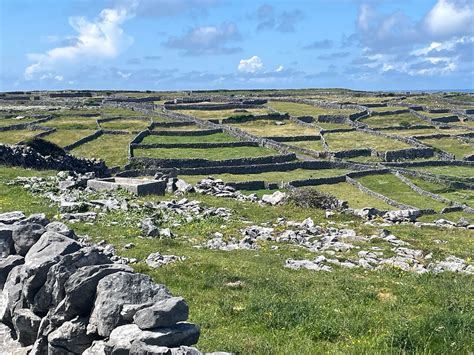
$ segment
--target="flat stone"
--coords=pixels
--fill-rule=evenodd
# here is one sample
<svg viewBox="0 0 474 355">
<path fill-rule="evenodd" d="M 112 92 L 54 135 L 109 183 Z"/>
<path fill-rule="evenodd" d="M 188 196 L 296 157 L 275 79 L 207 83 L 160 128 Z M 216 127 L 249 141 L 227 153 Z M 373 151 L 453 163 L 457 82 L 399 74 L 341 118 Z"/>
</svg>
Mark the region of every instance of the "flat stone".
<svg viewBox="0 0 474 355">
<path fill-rule="evenodd" d="M 12 211 L 14 212 L 9 212 L 0 214 L 0 223 L 8 224 L 12 224 L 21 220 L 25 218 L 25 214 L 23 212 L 19 211 Z"/>
<path fill-rule="evenodd" d="M 179 297 L 173 297 L 157 302 L 151 306 L 138 311 L 133 317 L 134 323 L 138 325 L 140 329 L 149 329 L 159 327 L 164 327 L 171 326 L 182 321 L 186 321 L 189 315 L 189 309 L 187 304 L 183 298 Z"/>
<path fill-rule="evenodd" d="M 31 247 L 40 239 L 41 235 L 45 232 L 45 228 L 40 224 L 32 223 L 27 224 L 19 225 L 13 229 L 12 236 L 16 253 L 20 255 L 25 256 Z"/>
</svg>

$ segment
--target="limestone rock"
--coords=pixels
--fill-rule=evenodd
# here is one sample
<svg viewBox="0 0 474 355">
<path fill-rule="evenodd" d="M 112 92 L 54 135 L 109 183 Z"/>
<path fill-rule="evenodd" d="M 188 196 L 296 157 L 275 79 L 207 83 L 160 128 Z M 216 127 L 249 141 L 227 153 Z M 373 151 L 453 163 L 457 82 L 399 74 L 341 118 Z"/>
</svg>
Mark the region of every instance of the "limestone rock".
<svg viewBox="0 0 474 355">
<path fill-rule="evenodd" d="M 0 224 L 0 258 L 5 258 L 10 255 L 12 255 L 16 253 L 14 246 L 14 243 L 12 237 L 13 229 L 16 228 L 12 225 Z"/>
<path fill-rule="evenodd" d="M 51 346 L 61 348 L 76 354 L 82 354 L 90 345 L 93 341 L 98 338 L 94 335 L 89 335 L 86 333 L 87 323 L 87 319 L 83 318 L 79 318 L 64 323 L 57 329 L 49 334 L 47 338 L 48 342 Z"/>
<path fill-rule="evenodd" d="M 269 195 L 267 194 L 262 196 L 262 202 L 272 205 L 276 205 L 282 202 L 286 197 L 286 193 L 284 193 L 280 191 L 275 191 L 273 194 Z"/>
<path fill-rule="evenodd" d="M 157 226 L 156 226 L 151 218 L 144 218 L 141 222 L 141 229 L 146 237 L 155 237 L 159 235 L 159 230 Z"/>
<path fill-rule="evenodd" d="M 29 249 L 38 241 L 41 236 L 45 231 L 44 227 L 42 225 L 34 223 L 19 225 L 14 228 L 12 232 L 12 237 L 14 244 L 15 249 L 17 254 L 25 256 Z"/>
<path fill-rule="evenodd" d="M 133 318 L 134 323 L 138 325 L 140 329 L 149 329 L 159 327 L 165 327 L 174 325 L 178 322 L 187 320 L 189 313 L 189 309 L 184 299 L 180 297 L 172 297 L 156 303 L 152 306 L 138 311 Z"/>
<path fill-rule="evenodd" d="M 5 283 L 7 279 L 8 275 L 13 268 L 24 263 L 24 257 L 17 255 L 11 255 L 5 258 L 1 259 L 0 260 L 0 289 L 3 289 Z"/>
<path fill-rule="evenodd" d="M 19 211 L 12 211 L 14 212 L 9 212 L 0 214 L 0 223 L 8 224 L 12 224 L 21 220 L 25 218 L 25 216 L 23 212 Z"/>
<path fill-rule="evenodd" d="M 56 221 L 50 223 L 45 226 L 46 231 L 49 231 L 61 234 L 72 239 L 76 239 L 75 233 L 68 227 L 63 223 L 61 222 Z"/>
<path fill-rule="evenodd" d="M 15 331 L 18 337 L 18 341 L 24 346 L 28 346 L 33 344 L 36 339 L 37 333 L 41 320 L 41 318 L 28 309 L 18 309 L 13 312 L 13 316 L 12 320 Z"/>
</svg>

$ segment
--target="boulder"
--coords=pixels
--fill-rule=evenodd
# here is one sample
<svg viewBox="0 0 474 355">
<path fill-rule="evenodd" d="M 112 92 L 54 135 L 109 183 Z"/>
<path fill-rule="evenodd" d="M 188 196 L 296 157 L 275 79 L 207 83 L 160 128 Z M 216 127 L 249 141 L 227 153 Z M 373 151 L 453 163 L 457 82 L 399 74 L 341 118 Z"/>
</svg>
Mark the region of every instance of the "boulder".
<svg viewBox="0 0 474 355">
<path fill-rule="evenodd" d="M 8 224 L 12 224 L 21 220 L 25 218 L 25 216 L 23 212 L 19 211 L 12 211 L 14 212 L 9 212 L 0 214 L 0 223 Z"/>
<path fill-rule="evenodd" d="M 384 214 L 383 217 L 385 219 L 392 222 L 400 222 L 407 221 L 414 222 L 420 215 L 421 217 L 421 212 L 420 210 L 412 209 L 408 209 L 406 210 L 401 210 L 389 211 Z"/>
<path fill-rule="evenodd" d="M 186 321 L 189 315 L 189 309 L 187 304 L 183 298 L 179 297 L 173 297 L 157 302 L 151 306 L 138 311 L 133 318 L 134 323 L 138 325 L 140 329 L 150 329 L 158 327 L 164 327 L 171 326 L 182 321 Z"/>
<path fill-rule="evenodd" d="M 1 259 L 0 260 L 0 289 L 3 289 L 3 287 L 7 279 L 8 275 L 13 268 L 24 263 L 24 257 L 23 257 L 19 255 L 11 255 L 5 258 Z"/>
<path fill-rule="evenodd" d="M 265 203 L 272 205 L 276 205 L 282 202 L 283 202 L 286 197 L 286 193 L 281 192 L 279 191 L 275 191 L 273 194 L 269 195 L 267 194 L 262 196 L 262 201 Z"/>
<path fill-rule="evenodd" d="M 141 274 L 135 274 L 123 272 L 119 272 L 107 276 L 100 280 L 97 286 L 96 297 L 88 328 L 88 333 L 96 333 L 104 337 L 109 336 L 112 330 L 119 325 L 122 320 L 121 314 L 121 310 L 124 304 L 139 304 L 152 301 L 156 302 L 171 297 L 170 293 L 164 285 L 155 284 L 148 276 Z"/>
<path fill-rule="evenodd" d="M 42 225 L 43 227 L 46 226 L 49 222 L 49 221 L 44 213 L 39 213 L 37 214 L 33 214 L 24 219 L 16 223 L 17 224 L 28 224 L 33 223 Z"/>
<path fill-rule="evenodd" d="M 101 340 L 97 340 L 99 341 L 94 341 L 90 347 L 85 350 L 82 354 L 83 355 L 106 355 L 105 350 L 105 341 Z"/>
<path fill-rule="evenodd" d="M 144 218 L 141 222 L 141 229 L 145 236 L 148 237 L 155 237 L 159 235 L 159 230 L 157 226 L 153 222 L 152 218 Z"/>
<path fill-rule="evenodd" d="M 15 227 L 12 232 L 12 237 L 16 253 L 20 255 L 25 256 L 29 250 L 40 238 L 43 233 L 45 233 L 45 228 L 41 224 L 31 223 L 26 224 L 21 224 Z"/>
<path fill-rule="evenodd" d="M 61 234 L 72 239 L 76 239 L 76 237 L 74 231 L 72 230 L 62 222 L 55 221 L 50 223 L 45 226 L 46 231 L 49 231 Z"/>
<path fill-rule="evenodd" d="M 26 346 L 32 345 L 35 341 L 37 336 L 37 332 L 41 321 L 41 318 L 33 313 L 30 309 L 18 309 L 13 312 L 12 322 L 19 341 L 21 345 Z"/>
<path fill-rule="evenodd" d="M 149 345 L 141 341 L 134 341 L 130 350 L 130 355 L 147 355 L 151 354 L 156 355 L 203 355 L 200 351 L 193 347 L 186 346 L 182 346 L 174 348 L 170 348 L 161 346 Z"/>
<path fill-rule="evenodd" d="M 194 190 L 193 185 L 190 184 L 184 181 L 184 180 L 179 179 L 175 182 L 176 190 L 177 192 L 184 193 L 192 192 Z"/>
<path fill-rule="evenodd" d="M 81 354 L 88 348 L 89 348 L 92 342 L 98 338 L 94 335 L 88 335 L 86 332 L 88 319 L 84 318 L 78 318 L 64 323 L 54 331 L 49 334 L 47 338 L 49 345 L 58 348 L 60 348 L 75 354 Z"/>
<path fill-rule="evenodd" d="M 23 283 L 25 278 L 25 274 L 23 271 L 23 266 L 17 266 L 12 269 L 8 276 L 3 289 L 2 293 L 0 297 L 0 321 L 7 325 L 12 326 L 12 316 L 15 310 L 15 309 L 24 308 L 22 302 L 20 302 L 22 295 Z"/>
<path fill-rule="evenodd" d="M 13 241 L 12 237 L 14 226 L 12 225 L 0 224 L 0 258 L 5 258 L 16 253 L 15 250 Z"/>
</svg>

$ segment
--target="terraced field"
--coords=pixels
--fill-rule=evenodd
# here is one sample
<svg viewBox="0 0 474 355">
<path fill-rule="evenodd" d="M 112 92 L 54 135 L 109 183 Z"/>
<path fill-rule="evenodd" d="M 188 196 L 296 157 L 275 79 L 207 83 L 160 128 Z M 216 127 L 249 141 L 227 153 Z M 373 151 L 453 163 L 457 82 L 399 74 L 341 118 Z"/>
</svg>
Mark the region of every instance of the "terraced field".
<svg viewBox="0 0 474 355">
<path fill-rule="evenodd" d="M 284 123 L 283 125 L 279 125 L 273 120 L 256 120 L 242 123 L 229 124 L 230 127 L 235 127 L 243 130 L 254 135 L 266 137 L 279 136 L 311 135 L 315 135 L 319 133 L 319 129 L 307 127 L 288 120 L 279 121 Z"/>
<path fill-rule="evenodd" d="M 396 126 L 400 126 L 421 125 L 426 125 L 427 122 L 417 117 L 410 113 L 404 113 L 402 114 L 392 115 L 374 116 L 370 116 L 366 118 L 361 119 L 361 122 L 365 123 L 373 128 L 385 127 Z"/>
<path fill-rule="evenodd" d="M 374 149 L 380 152 L 391 150 L 410 148 L 410 145 L 406 144 L 406 143 L 383 137 L 371 135 L 364 132 L 357 131 L 349 132 L 330 133 L 323 135 L 331 151 L 337 151 L 355 149 L 369 148 Z"/>
<path fill-rule="evenodd" d="M 265 115 L 271 113 L 271 111 L 267 109 L 263 108 L 254 108 L 250 109 L 245 109 L 244 111 L 239 109 L 219 110 L 180 110 L 177 112 L 195 117 L 206 120 L 213 119 L 222 119 L 232 117 L 236 117 L 250 115 Z"/>
<path fill-rule="evenodd" d="M 320 115 L 342 115 L 347 116 L 350 114 L 357 112 L 357 111 L 349 109 L 333 109 L 323 108 L 305 104 L 295 103 L 289 102 L 269 101 L 267 105 L 277 111 L 283 113 L 287 113 L 291 116 L 308 116 L 317 117 Z"/>
<path fill-rule="evenodd" d="M 77 156 L 91 158 L 101 158 L 110 166 L 122 166 L 126 164 L 128 160 L 128 146 L 134 135 L 112 135 L 106 134 L 90 142 L 84 144 L 72 150 L 71 153 Z"/>
<path fill-rule="evenodd" d="M 217 134 L 212 134 L 200 136 L 169 136 L 151 135 L 147 136 L 143 139 L 141 143 L 144 144 L 165 143 L 169 144 L 180 143 L 213 143 L 232 142 L 239 141 L 234 137 L 230 136 L 224 133 L 215 133 Z"/>
<path fill-rule="evenodd" d="M 135 149 L 135 157 L 144 157 L 164 159 L 197 159 L 220 160 L 243 158 L 253 158 L 273 155 L 277 155 L 279 153 L 271 149 L 259 147 L 222 147 L 218 148 L 163 148 L 141 149 Z"/>
<path fill-rule="evenodd" d="M 101 128 L 105 130 L 119 130 L 138 131 L 142 131 L 146 129 L 150 124 L 149 120 L 146 121 L 138 119 L 119 119 L 121 120 L 116 120 L 104 122 L 100 123 Z"/>
<path fill-rule="evenodd" d="M 458 139 L 454 138 L 438 138 L 434 139 L 424 139 L 421 141 L 425 144 L 452 154 L 458 159 L 461 159 L 468 155 L 473 153 L 474 146 L 470 143 L 466 143 Z"/>
<path fill-rule="evenodd" d="M 59 129 L 54 132 L 44 137 L 45 140 L 52 142 L 62 147 L 69 145 L 81 139 L 94 133 L 96 130 L 84 129 Z"/>
<path fill-rule="evenodd" d="M 9 144 L 14 144 L 27 139 L 30 138 L 41 132 L 30 130 L 14 130 L 12 131 L 0 131 L 0 143 Z"/>
</svg>

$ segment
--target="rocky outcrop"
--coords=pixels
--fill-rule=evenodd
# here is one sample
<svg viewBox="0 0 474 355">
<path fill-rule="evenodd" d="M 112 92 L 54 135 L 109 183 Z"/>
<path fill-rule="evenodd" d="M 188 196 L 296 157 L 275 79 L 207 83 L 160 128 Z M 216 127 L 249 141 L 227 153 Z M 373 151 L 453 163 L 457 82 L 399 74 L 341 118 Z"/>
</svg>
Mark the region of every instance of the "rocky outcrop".
<svg viewBox="0 0 474 355">
<path fill-rule="evenodd" d="M 172 296 L 166 286 L 157 284 L 148 276 L 135 272 L 128 266 L 114 263 L 100 247 L 89 245 L 82 241 L 66 226 L 59 222 L 50 222 L 42 215 L 34 215 L 27 217 L 21 212 L 0 213 L 0 233 L 3 248 L 0 263 L 0 321 L 9 327 L 20 345 L 31 349 L 30 354 L 158 354 L 173 353 L 200 354 L 199 350 L 189 347 L 198 341 L 200 333 L 199 326 L 187 322 L 189 310 L 184 298 Z"/>
</svg>

